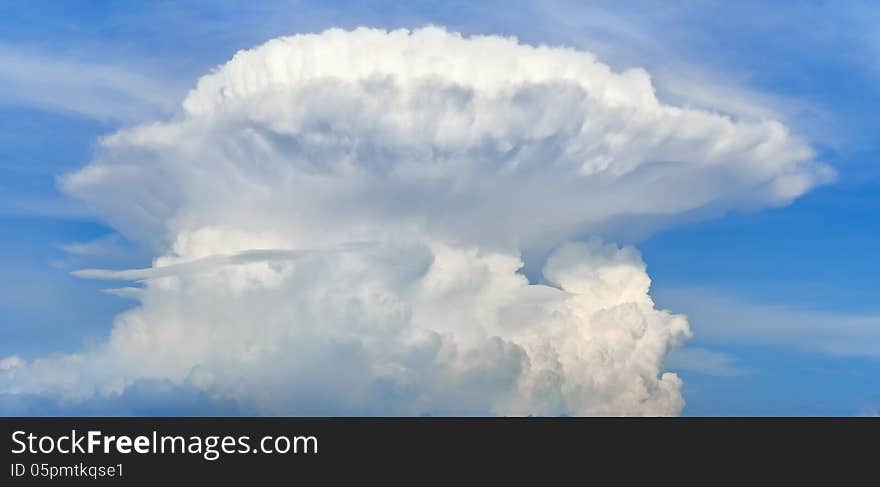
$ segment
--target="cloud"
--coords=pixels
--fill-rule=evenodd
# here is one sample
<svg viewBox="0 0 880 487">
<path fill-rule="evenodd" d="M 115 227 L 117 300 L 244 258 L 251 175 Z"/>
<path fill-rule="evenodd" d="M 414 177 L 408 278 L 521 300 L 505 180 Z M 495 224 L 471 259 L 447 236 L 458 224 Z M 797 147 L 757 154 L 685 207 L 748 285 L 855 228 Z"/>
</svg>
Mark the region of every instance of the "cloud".
<svg viewBox="0 0 880 487">
<path fill-rule="evenodd" d="M 740 299 L 725 297 L 703 290 L 684 287 L 664 289 L 658 296 L 658 301 L 687 313 L 701 341 L 705 343 L 750 344 L 780 346 L 835 356 L 852 357 L 880 357 L 880 316 L 869 314 L 851 314 L 826 312 L 780 305 L 755 304 Z"/>
<path fill-rule="evenodd" d="M 852 114 L 841 118 L 839 107 L 826 106 L 822 100 L 792 94 L 772 87 L 786 68 L 784 64 L 768 62 L 753 55 L 753 50 L 741 47 L 769 35 L 764 29 L 778 20 L 763 25 L 750 21 L 758 14 L 770 19 L 786 19 L 786 37 L 775 36 L 781 55 L 814 61 L 828 55 L 839 58 L 838 53 L 824 53 L 829 44 L 815 41 L 826 37 L 814 35 L 818 24 L 824 27 L 851 23 L 840 18 L 846 8 L 814 6 L 794 12 L 782 6 L 708 2 L 700 5 L 664 5 L 661 9 L 653 2 L 581 2 L 565 0 L 543 1 L 531 3 L 530 30 L 538 30 L 545 36 L 589 50 L 616 67 L 640 66 L 650 70 L 656 89 L 667 102 L 751 118 L 781 119 L 814 142 L 841 148 L 858 135 L 851 125 Z M 866 43 L 846 42 L 848 54 L 864 52 Z M 727 32 L 717 27 L 735 24 L 748 27 Z M 860 71 L 865 63 L 851 66 L 849 72 Z M 850 24 L 852 32 L 863 31 Z"/>
<path fill-rule="evenodd" d="M 693 213 L 785 203 L 832 177 L 830 168 L 814 160 L 811 148 L 778 121 L 738 119 L 715 112 L 667 105 L 656 97 L 649 74 L 640 68 L 617 73 L 585 51 L 519 44 L 515 39 L 492 36 L 465 37 L 430 26 L 416 31 L 340 30 L 275 39 L 235 57 L 201 79 L 185 99 L 180 117 L 124 129 L 102 140 L 94 161 L 64 179 L 64 189 L 85 202 L 129 239 L 152 246 L 157 256 L 151 268 L 120 271 L 84 270 L 80 277 L 141 281 L 143 288 L 118 291 L 141 302 L 117 318 L 108 341 L 76 355 L 33 360 L 4 372 L 1 390 L 8 394 L 55 394 L 73 401 L 123 393 L 139 380 L 171 381 L 262 414 L 677 414 L 683 406 L 680 378 L 664 370 L 663 358 L 691 334 L 685 317 L 657 309 L 649 294 L 650 278 L 637 251 L 585 236 L 615 237 L 615 228 L 668 224 Z M 522 275 L 523 255 L 548 254 L 541 275 L 532 284 Z"/>
<path fill-rule="evenodd" d="M 130 266 L 136 263 L 149 262 L 150 256 L 148 251 L 126 240 L 119 233 L 110 233 L 90 240 L 70 242 L 60 244 L 56 247 L 64 253 L 64 257 L 50 261 L 50 265 L 58 269 L 75 269 L 87 266 L 115 267 L 122 266 Z M 89 269 L 72 272 L 76 276 L 88 277 Z"/>
<path fill-rule="evenodd" d="M 13 394 L 0 394 L 0 416 L 20 415 L 23 410 L 30 416 L 231 416 L 243 413 L 233 403 L 215 400 L 202 390 L 173 384 L 168 381 L 154 381 L 142 380 L 131 384 L 122 394 L 110 396 L 96 396 L 89 399 L 77 401 L 65 401 L 61 399 L 43 395 Z"/>
<path fill-rule="evenodd" d="M 11 356 L 0 360 L 0 370 L 9 370 L 14 368 L 20 366 L 23 362 L 21 358 L 17 356 Z"/>
<path fill-rule="evenodd" d="M 715 376 L 739 376 L 749 373 L 746 369 L 736 366 L 737 359 L 728 354 L 698 347 L 689 346 L 672 350 L 667 357 L 666 366 L 674 370 L 686 371 Z"/>
<path fill-rule="evenodd" d="M 69 111 L 100 120 L 125 121 L 136 121 L 167 114 L 173 111 L 181 93 L 177 88 L 154 80 L 147 76 L 119 66 L 69 58 L 58 55 L 20 47 L 0 45 L 0 103 L 31 104 L 50 109 Z"/>
<path fill-rule="evenodd" d="M 123 243 L 120 235 L 111 233 L 89 241 L 79 242 L 74 242 L 58 245 L 61 250 L 73 256 L 87 256 L 113 254 L 121 252 L 121 248 Z"/>
<path fill-rule="evenodd" d="M 138 380 L 166 380 L 208 391 L 220 399 L 234 399 L 246 410 L 264 414 L 675 414 L 682 406 L 678 378 L 659 369 L 664 353 L 689 335 L 685 318 L 655 309 L 647 293 L 649 281 L 637 253 L 592 242 L 562 246 L 548 263 L 546 274 L 556 287 L 529 284 L 516 270 L 521 263 L 513 256 L 438 245 L 379 246 L 345 252 L 309 252 L 292 261 L 266 255 L 266 261 L 230 260 L 191 272 L 149 277 L 138 307 L 118 317 L 108 343 L 81 355 L 36 360 L 13 368 L 5 393 L 36 395 L 54 392 L 69 401 L 87 400 L 95 395 L 118 395 Z M 586 263 L 594 275 L 570 270 Z"/>
</svg>

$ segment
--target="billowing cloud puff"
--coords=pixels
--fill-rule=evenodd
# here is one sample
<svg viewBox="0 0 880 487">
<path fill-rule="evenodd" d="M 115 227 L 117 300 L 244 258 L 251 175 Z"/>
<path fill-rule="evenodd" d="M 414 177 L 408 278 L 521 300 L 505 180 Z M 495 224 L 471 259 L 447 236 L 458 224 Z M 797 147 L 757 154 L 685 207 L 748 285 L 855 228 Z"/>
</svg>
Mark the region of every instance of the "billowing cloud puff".
<svg viewBox="0 0 880 487">
<path fill-rule="evenodd" d="M 14 364 L 1 372 L 6 393 L 60 394 L 70 399 L 120 393 L 139 380 L 163 380 L 190 385 L 264 414 L 677 414 L 683 405 L 678 377 L 662 370 L 664 355 L 690 335 L 685 318 L 653 307 L 646 269 L 635 249 L 603 244 L 587 235 L 614 236 L 606 229 L 623 224 L 646 225 L 701 211 L 785 203 L 831 176 L 828 168 L 813 161 L 811 148 L 775 120 L 736 120 L 717 113 L 665 105 L 656 98 L 648 73 L 638 69 L 617 73 L 588 54 L 570 49 L 521 45 L 514 39 L 490 36 L 464 37 L 431 27 L 413 31 L 339 30 L 276 39 L 236 57 L 199 81 L 173 120 L 131 127 L 103 139 L 94 161 L 65 179 L 63 185 L 128 237 L 150 244 L 158 256 L 150 269 L 81 272 L 84 277 L 139 280 L 143 287 L 117 291 L 140 300 L 140 305 L 118 317 L 108 342 L 81 354 Z M 551 248 L 540 283 L 529 283 L 521 273 L 523 251 Z"/>
<path fill-rule="evenodd" d="M 649 280 L 637 253 L 591 242 L 562 246 L 547 263 L 546 276 L 556 287 L 533 285 L 515 271 L 522 263 L 514 256 L 445 245 L 360 246 L 248 258 L 176 269 L 173 275 L 150 276 L 140 297 L 142 305 L 118 317 L 109 342 L 87 356 L 37 361 L 16 382 L 16 392 L 36 394 L 52 389 L 72 399 L 119 392 L 138 379 L 167 379 L 207 390 L 220 397 L 238 399 L 245 409 L 267 414 L 670 414 L 683 407 L 678 378 L 659 369 L 667 348 L 684 340 L 689 332 L 685 318 L 655 309 L 648 293 Z"/>
</svg>

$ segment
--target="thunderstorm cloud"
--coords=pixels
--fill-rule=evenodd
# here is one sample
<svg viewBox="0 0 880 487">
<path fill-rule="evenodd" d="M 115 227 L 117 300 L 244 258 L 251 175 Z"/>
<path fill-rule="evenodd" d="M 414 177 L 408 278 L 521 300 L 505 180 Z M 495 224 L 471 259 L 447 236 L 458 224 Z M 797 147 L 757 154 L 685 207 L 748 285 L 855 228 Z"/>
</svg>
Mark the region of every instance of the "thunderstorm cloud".
<svg viewBox="0 0 880 487">
<path fill-rule="evenodd" d="M 164 381 L 193 388 L 257 414 L 330 414 L 669 415 L 682 410 L 681 379 L 663 369 L 666 355 L 691 335 L 686 317 L 654 307 L 646 266 L 635 248 L 607 243 L 615 228 L 654 228 L 692 214 L 784 204 L 831 177 L 828 167 L 814 160 L 812 148 L 775 119 L 746 120 L 711 111 L 665 104 L 657 98 L 649 74 L 638 68 L 617 73 L 588 53 L 568 48 L 523 45 L 511 37 L 459 35 L 434 26 L 415 30 L 333 29 L 320 33 L 279 38 L 241 53 L 199 80 L 173 118 L 126 128 L 102 139 L 92 163 L 63 179 L 64 189 L 87 204 L 126 237 L 150 247 L 156 255 L 151 268 L 116 271 L 82 270 L 81 277 L 134 281 L 116 293 L 137 299 L 138 305 L 118 316 L 106 341 L 71 355 L 0 361 L 0 391 L 7 394 L 48 395 L 72 402 L 122 394 L 140 381 Z M 538 276 L 524 277 L 526 255 L 541 255 Z"/>
</svg>

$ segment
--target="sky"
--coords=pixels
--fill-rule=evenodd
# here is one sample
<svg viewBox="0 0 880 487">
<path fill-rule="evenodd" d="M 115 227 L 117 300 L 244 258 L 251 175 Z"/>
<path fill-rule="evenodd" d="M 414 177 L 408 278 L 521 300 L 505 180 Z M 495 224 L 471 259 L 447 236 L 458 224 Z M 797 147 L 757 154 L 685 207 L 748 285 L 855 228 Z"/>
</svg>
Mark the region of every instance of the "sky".
<svg viewBox="0 0 880 487">
<path fill-rule="evenodd" d="M 20 2 L 0 7 L 0 331 L 0 414 L 489 414 L 876 415 L 880 405 L 880 306 L 877 299 L 880 190 L 880 125 L 875 116 L 880 99 L 880 10 L 868 2 L 611 2 Z M 508 146 L 487 148 L 467 133 L 397 121 L 370 104 L 381 95 L 409 118 L 459 116 L 448 107 L 477 96 L 488 139 L 501 133 L 522 154 L 510 160 Z M 568 154 L 586 143 L 569 130 L 595 119 L 600 135 L 623 137 L 634 149 L 600 146 L 579 173 L 612 170 L 612 180 L 586 178 L 588 191 L 566 185 Z M 545 323 L 560 312 L 587 318 L 598 345 L 560 324 L 483 325 L 500 343 L 442 321 L 453 308 L 462 323 L 513 310 Z M 237 53 L 279 37 L 341 28 L 414 29 L 430 25 L 439 31 L 425 41 L 362 32 L 318 37 L 313 43 L 276 44 L 226 64 Z M 248 74 L 273 69 L 275 56 L 312 56 L 315 72 L 285 81 L 289 94 L 257 87 Z M 301 176 L 278 165 L 256 170 L 243 160 L 256 155 L 274 164 L 305 155 L 311 172 L 332 171 L 327 186 L 293 195 L 281 181 Z M 433 99 L 411 75 L 426 58 L 471 68 L 433 72 L 441 94 Z M 510 93 L 483 54 L 492 59 L 523 58 L 522 90 Z M 356 170 L 367 166 L 367 184 L 334 166 L 340 145 L 336 135 L 365 140 L 349 161 Z M 456 177 L 405 164 L 424 149 L 450 155 Z M 462 44 L 451 34 L 515 36 L 520 45 L 566 46 L 545 52 L 498 42 Z M 347 89 L 358 65 L 366 74 L 395 75 L 406 82 Z M 352 335 L 335 311 L 355 302 L 363 329 Z M 585 83 L 574 87 L 542 63 L 553 56 Z M 446 362 L 423 351 L 429 341 L 466 351 Z M 657 115 L 642 125 L 618 123 L 618 89 L 639 121 Z M 546 389 L 551 371 L 591 392 Z M 563 369 L 539 370 L 546 336 Z M 273 317 L 294 315 L 326 326 L 290 328 Z M 243 357 L 232 363 L 199 348 L 197 340 Z M 305 265 L 288 269 L 297 248 L 315 250 Z M 249 315 L 268 324 L 251 334 L 239 328 Z M 639 344 L 647 349 L 638 361 L 614 358 Z M 279 353 L 276 366 L 248 358 L 251 353 Z M 525 172 L 535 160 L 554 162 L 547 174 Z M 241 285 L 224 295 L 215 289 L 218 277 Z M 514 246 L 522 253 L 525 285 L 517 279 Z M 81 269 L 149 269 L 122 276 Z M 382 241 L 380 248 L 346 247 L 351 240 Z M 370 370 L 345 382 L 330 371 Z M 545 295 L 553 289 L 584 297 L 583 302 Z M 583 103 L 592 110 L 585 119 L 566 108 Z M 191 265 L 162 276 L 154 270 L 165 265 Z M 492 172 L 513 159 L 522 172 Z M 420 270 L 425 258 L 452 271 Z M 669 144 L 642 142 L 659 129 Z M 145 356 L 167 348 L 163 366 Z M 613 330 L 642 334 L 632 344 Z M 684 118 L 671 118 L 669 106 L 687 110 Z M 667 195 L 638 174 L 672 188 Z M 276 287 L 263 265 L 284 277 Z M 412 227 L 431 236 L 415 243 Z M 402 359 L 385 342 L 412 353 Z M 543 314 L 544 299 L 561 308 Z M 289 348 L 276 351 L 260 335 Z M 375 51 L 357 51 L 360 44 L 373 42 Z M 474 159 L 491 169 L 471 168 Z"/>
</svg>

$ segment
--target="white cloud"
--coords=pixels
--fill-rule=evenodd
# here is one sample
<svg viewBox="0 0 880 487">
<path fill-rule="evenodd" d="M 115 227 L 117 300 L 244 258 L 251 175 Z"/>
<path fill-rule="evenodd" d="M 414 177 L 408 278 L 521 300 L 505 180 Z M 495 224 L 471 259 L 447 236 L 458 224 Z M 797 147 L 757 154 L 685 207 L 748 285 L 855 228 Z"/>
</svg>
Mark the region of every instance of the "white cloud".
<svg viewBox="0 0 880 487">
<path fill-rule="evenodd" d="M 656 98 L 649 75 L 639 68 L 617 74 L 584 51 L 522 45 L 514 39 L 488 36 L 466 38 L 432 27 L 414 31 L 340 30 L 276 39 L 236 57 L 199 81 L 184 102 L 181 117 L 123 130 L 103 140 L 93 163 L 64 179 L 65 190 L 85 201 L 130 239 L 151 244 L 159 256 L 151 269 L 81 272 L 86 277 L 143 281 L 143 291 L 123 290 L 142 304 L 118 317 L 108 342 L 80 355 L 28 362 L 3 389 L 20 393 L 59 393 L 73 398 L 116 393 L 141 378 L 194 386 L 266 414 L 677 414 L 683 405 L 678 376 L 663 371 L 663 357 L 690 335 L 685 317 L 655 309 L 644 264 L 635 250 L 597 243 L 563 244 L 584 235 L 615 236 L 606 229 L 625 224 L 654 225 L 700 211 L 782 204 L 832 176 L 829 168 L 815 161 L 808 145 L 774 120 L 741 120 L 707 111 L 668 106 Z M 519 272 L 522 252 L 553 248 L 542 275 L 549 285 L 530 284 Z"/>
<path fill-rule="evenodd" d="M 254 50 L 242 52 L 213 74 L 203 77 L 184 102 L 185 117 L 170 122 L 139 126 L 104 139 L 102 152 L 90 166 L 66 179 L 66 187 L 131 236 L 154 240 L 161 249 L 203 225 L 233 223 L 292 236 L 300 247 L 350 240 L 399 239 L 427 233 L 434 237 L 512 246 L 549 245 L 620 218 L 652 216 L 659 219 L 705 208 L 784 203 L 831 176 L 829 168 L 812 162 L 812 150 L 775 120 L 741 122 L 713 113 L 664 105 L 656 99 L 647 73 L 638 69 L 616 74 L 584 52 L 518 45 L 513 40 L 496 37 L 462 38 L 433 27 L 412 33 L 365 30 L 276 39 Z"/>
<path fill-rule="evenodd" d="M 851 123 L 848 119 L 834 115 L 835 107 L 824 106 L 821 101 L 792 96 L 778 90 L 771 92 L 754 89 L 755 85 L 766 85 L 766 75 L 778 68 L 759 61 L 755 63 L 737 63 L 738 51 L 723 49 L 724 45 L 740 46 L 738 40 L 754 40 L 754 35 L 741 32 L 720 34 L 711 26 L 716 19 L 723 18 L 731 24 L 747 24 L 757 14 L 787 18 L 791 37 L 808 40 L 816 22 L 824 22 L 844 9 L 807 9 L 797 12 L 768 5 L 744 6 L 739 3 L 690 5 L 669 4 L 659 8 L 649 2 L 586 2 L 563 0 L 526 2 L 532 6 L 530 28 L 543 34 L 594 52 L 614 67 L 640 66 L 650 70 L 656 90 L 667 102 L 750 118 L 782 120 L 815 143 L 842 147 L 856 135 L 852 129 L 841 128 Z M 788 55 L 814 57 L 817 46 L 809 42 L 788 46 Z M 861 52 L 863 46 L 852 45 L 850 52 Z"/>
<path fill-rule="evenodd" d="M 671 370 L 686 371 L 715 376 L 740 376 L 748 373 L 749 371 L 737 365 L 737 360 L 733 355 L 698 347 L 689 346 L 672 350 L 667 357 L 666 364 Z"/>
<path fill-rule="evenodd" d="M 11 356 L 0 360 L 0 371 L 4 371 L 13 369 L 16 367 L 20 366 L 23 362 L 21 358 L 17 356 Z"/>
<path fill-rule="evenodd" d="M 149 278 L 141 297 L 141 306 L 118 317 L 108 343 L 83 355 L 34 361 L 8 385 L 7 392 L 32 394 L 55 390 L 71 400 L 120 391 L 138 379 L 164 379 L 205 389 L 222 398 L 235 398 L 247 409 L 266 414 L 563 414 L 674 414 L 683 406 L 678 378 L 659 368 L 666 351 L 689 336 L 685 318 L 654 309 L 643 264 L 632 249 L 620 250 L 594 243 L 565 245 L 549 260 L 546 274 L 559 288 L 530 284 L 515 272 L 520 263 L 514 256 L 439 245 L 375 246 L 337 251 L 303 253 L 288 261 L 267 253 L 262 260 L 234 260 Z"/>
<path fill-rule="evenodd" d="M 684 287 L 664 289 L 658 296 L 658 301 L 687 313 L 700 339 L 705 343 L 754 344 L 785 347 L 836 356 L 863 357 L 880 357 L 880 317 L 875 314 L 856 314 L 834 313 L 782 305 L 755 304 L 741 299 L 727 297 L 703 290 Z"/>
<path fill-rule="evenodd" d="M 121 248 L 123 243 L 120 235 L 116 234 L 109 234 L 89 241 L 79 242 L 74 242 L 58 245 L 61 250 L 73 256 L 87 256 L 113 254 L 121 252 Z"/>
<path fill-rule="evenodd" d="M 181 93 L 176 87 L 161 83 L 147 76 L 116 65 L 72 58 L 21 47 L 0 45 L 0 103 L 31 104 L 50 109 L 69 111 L 100 120 L 135 121 L 172 113 Z"/>
</svg>

